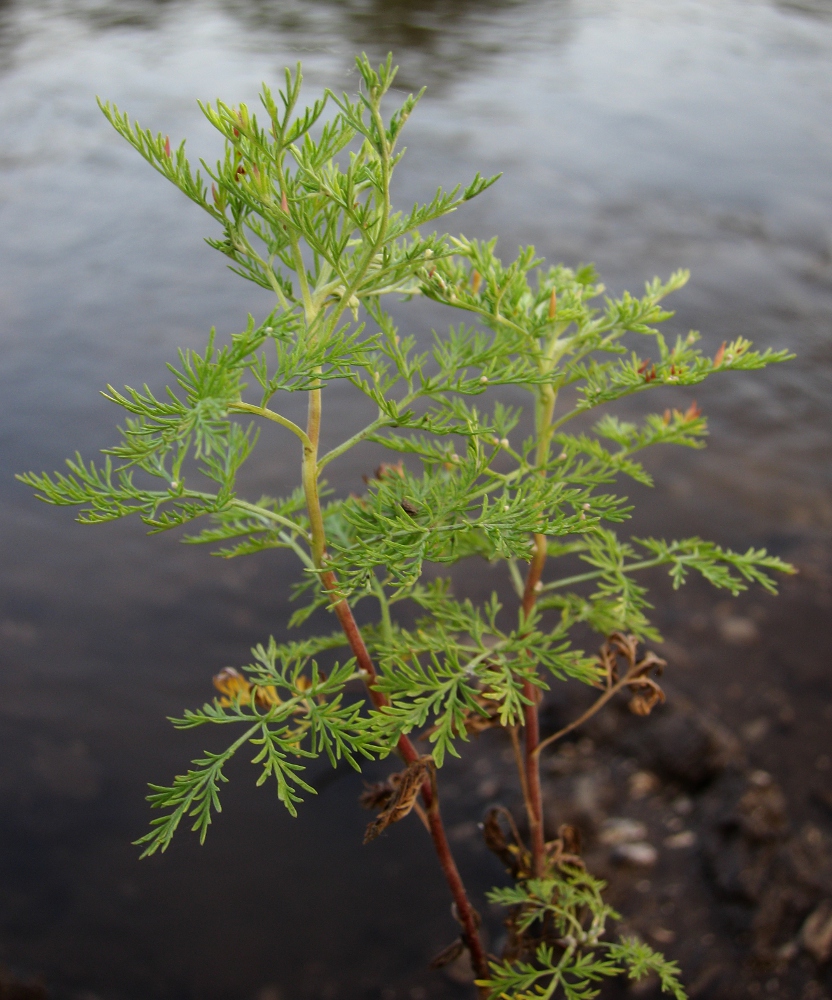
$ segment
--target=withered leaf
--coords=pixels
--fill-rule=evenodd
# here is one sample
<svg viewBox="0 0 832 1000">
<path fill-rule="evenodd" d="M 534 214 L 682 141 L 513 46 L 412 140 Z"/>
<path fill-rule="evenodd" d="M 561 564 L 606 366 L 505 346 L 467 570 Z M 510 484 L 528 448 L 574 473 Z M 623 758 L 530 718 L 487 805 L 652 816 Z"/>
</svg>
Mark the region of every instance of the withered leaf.
<svg viewBox="0 0 832 1000">
<path fill-rule="evenodd" d="M 221 706 L 228 707 L 234 704 L 235 700 L 241 705 L 251 704 L 252 699 L 258 708 L 265 708 L 282 703 L 274 685 L 253 685 L 238 671 L 232 667 L 224 667 L 213 679 L 214 687 L 224 696 L 218 699 Z"/>
<path fill-rule="evenodd" d="M 629 703 L 629 710 L 637 715 L 644 716 L 649 715 L 654 707 L 666 700 L 664 692 L 656 683 L 652 681 L 648 684 L 633 685 L 634 694 Z"/>
<path fill-rule="evenodd" d="M 516 878 L 525 870 L 530 868 L 530 861 L 527 850 L 520 844 L 512 844 L 507 840 L 500 822 L 500 816 L 505 814 L 505 810 L 501 807 L 492 807 L 486 813 L 483 823 L 483 836 L 486 847 L 501 860 L 512 877 Z"/>
<path fill-rule="evenodd" d="M 576 827 L 564 824 L 560 826 L 557 839 L 545 843 L 546 854 L 551 868 L 555 868 L 565 865 L 581 868 L 586 867 L 580 855 L 581 843 L 580 832 Z"/>
<path fill-rule="evenodd" d="M 377 467 L 371 477 L 364 474 L 362 477 L 365 483 L 369 484 L 373 479 L 382 480 L 393 475 L 403 478 L 405 477 L 405 471 L 403 461 L 394 464 L 383 462 Z"/>
<path fill-rule="evenodd" d="M 392 793 L 383 810 L 372 823 L 368 825 L 364 838 L 365 844 L 376 838 L 390 825 L 401 820 L 412 811 L 424 780 L 433 763 L 431 756 L 423 756 L 409 764 L 402 772 L 392 775 L 388 780 L 392 788 Z"/>
<path fill-rule="evenodd" d="M 579 856 L 581 852 L 581 837 L 580 830 L 572 825 L 564 824 L 559 827 L 559 838 L 562 843 L 564 852 L 573 855 Z"/>
<path fill-rule="evenodd" d="M 395 786 L 388 781 L 369 784 L 365 784 L 365 789 L 359 797 L 359 801 L 362 806 L 367 809 L 377 809 L 384 808 L 389 802 L 395 791 Z"/>
</svg>

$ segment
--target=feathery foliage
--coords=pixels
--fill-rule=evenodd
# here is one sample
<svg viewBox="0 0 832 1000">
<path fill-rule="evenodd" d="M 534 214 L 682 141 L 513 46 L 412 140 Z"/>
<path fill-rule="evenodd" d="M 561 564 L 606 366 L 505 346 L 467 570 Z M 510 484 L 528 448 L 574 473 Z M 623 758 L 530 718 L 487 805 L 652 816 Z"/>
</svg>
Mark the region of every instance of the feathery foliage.
<svg viewBox="0 0 832 1000">
<path fill-rule="evenodd" d="M 648 282 L 642 295 L 607 296 L 593 268 L 547 267 L 529 246 L 507 265 L 497 256 L 496 243 L 449 237 L 430 227 L 495 182 L 481 177 L 402 212 L 391 205 L 391 179 L 401 156 L 399 135 L 421 95 L 407 97 L 392 113 L 385 106 L 395 72 L 390 59 L 378 68 L 358 58 L 361 88 L 356 97 L 329 92 L 301 111 L 299 67 L 276 95 L 263 86 L 260 112 L 219 102 L 201 109 L 225 140 L 225 155 L 213 165 L 191 166 L 184 147 L 142 128 L 112 104 L 100 104 L 111 125 L 145 160 L 213 218 L 220 232 L 207 241 L 228 258 L 231 270 L 275 294 L 274 310 L 221 345 L 212 330 L 204 351 L 181 350 L 165 390 L 108 387 L 104 395 L 125 412 L 119 438 L 99 464 L 76 455 L 62 473 L 21 475 L 46 503 L 76 506 L 83 524 L 136 515 L 155 533 L 202 520 L 183 540 L 229 558 L 277 547 L 293 550 L 301 564 L 297 625 L 319 606 L 333 608 L 342 631 L 296 642 L 257 645 L 250 665 L 220 672 L 215 700 L 172 721 L 177 727 L 232 726 L 236 737 L 222 752 L 207 752 L 168 787 L 151 785 L 150 804 L 162 813 L 141 841 L 146 855 L 166 848 L 183 820 L 204 838 L 220 801 L 226 761 L 250 743 L 261 783 L 274 779 L 278 797 L 292 815 L 311 786 L 303 777 L 305 762 L 322 757 L 354 766 L 398 750 L 408 767 L 377 794 L 380 828 L 422 806 L 447 875 L 447 841 L 442 845 L 436 770 L 482 728 L 531 726 L 540 693 L 567 679 L 605 689 L 601 701 L 629 689 L 635 712 L 649 711 L 660 689 L 648 675 L 657 658 L 635 656 L 637 641 L 657 639 L 641 571 L 666 565 L 676 588 L 694 571 L 734 595 L 752 583 L 774 590 L 774 574 L 791 568 L 762 549 L 736 553 L 704 540 L 629 539 L 619 533 L 631 510 L 618 485 L 624 478 L 651 485 L 639 453 L 658 444 L 702 448 L 707 425 L 694 402 L 630 423 L 610 412 L 610 403 L 659 387 L 688 388 L 715 374 L 755 370 L 790 357 L 785 351 L 756 351 L 742 336 L 707 357 L 695 332 L 670 338 L 662 330 L 673 314 L 663 303 L 688 280 L 684 271 Z M 540 750 L 527 743 L 526 803 L 533 844 L 514 846 L 513 885 L 491 894 L 512 916 L 514 953 L 487 966 L 465 892 L 449 881 L 483 995 L 492 998 L 593 997 L 604 977 L 658 974 L 664 991 L 683 998 L 675 967 L 635 939 L 605 940 L 606 922 L 616 917 L 578 858 L 544 842 L 539 807 L 529 792 Z M 236 480 L 265 419 L 299 441 L 299 486 L 289 497 L 245 499 Z M 503 563 L 514 607 L 456 599 L 448 580 L 424 581 L 425 563 L 448 567 L 470 556 Z M 465 315 L 425 351 L 397 330 L 383 300 L 390 295 L 423 296 Z M 377 414 L 364 428 L 323 455 L 318 450 L 326 387 L 336 379 L 371 401 Z M 395 458 L 378 469 L 362 497 L 325 497 L 324 469 L 364 439 L 383 445 Z M 573 629 L 587 624 L 631 658 L 626 676 L 573 644 Z M 533 432 L 521 442 L 516 431 L 522 414 L 499 400 L 500 386 L 522 387 L 531 395 Z M 282 393 L 303 392 L 309 399 L 309 422 L 302 428 L 280 413 Z M 365 597 L 377 602 L 379 624 L 358 629 L 350 606 Z M 396 616 L 402 604 L 420 615 L 417 626 L 405 629 Z M 340 647 L 339 661 L 325 674 L 315 657 Z M 410 735 L 428 736 L 429 758 L 415 755 Z M 588 568 L 570 576 L 557 567 L 577 558 Z"/>
</svg>

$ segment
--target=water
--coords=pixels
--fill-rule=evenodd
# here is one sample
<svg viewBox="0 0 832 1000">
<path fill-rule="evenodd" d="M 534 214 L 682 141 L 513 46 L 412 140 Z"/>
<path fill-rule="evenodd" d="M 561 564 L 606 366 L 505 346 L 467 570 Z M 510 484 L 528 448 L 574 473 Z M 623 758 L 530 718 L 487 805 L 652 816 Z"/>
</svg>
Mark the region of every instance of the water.
<svg viewBox="0 0 832 1000">
<path fill-rule="evenodd" d="M 766 543 L 824 572 L 832 509 L 829 498 L 832 348 L 832 3 L 718 2 L 308 2 L 63 2 L 0 5 L 0 345 L 0 627 L 3 667 L 0 683 L 0 960 L 45 975 L 59 997 L 253 997 L 268 987 L 292 997 L 374 997 L 385 983 L 403 997 L 455 995 L 453 986 L 422 971 L 426 961 L 454 935 L 442 887 L 415 823 L 369 849 L 360 847 L 359 780 L 340 778 L 291 822 L 244 765 L 234 771 L 225 810 L 201 851 L 184 835 L 167 856 L 139 864 L 128 842 L 145 829 L 144 781 L 170 779 L 203 743 L 168 729 L 163 717 L 209 697 L 211 674 L 286 621 L 290 562 L 277 554 L 220 565 L 168 536 L 146 540 L 138 525 L 76 526 L 69 513 L 37 505 L 12 472 L 55 468 L 78 447 L 87 456 L 111 442 L 114 412 L 97 392 L 108 382 L 161 385 L 177 346 L 200 346 L 210 325 L 227 334 L 267 306 L 267 297 L 236 278 L 202 241 L 211 224 L 116 137 L 94 105 L 97 93 L 210 159 L 219 148 L 194 99 L 254 100 L 259 83 L 302 58 L 309 90 L 356 84 L 351 57 L 363 48 L 380 60 L 391 47 L 402 66 L 401 87 L 430 89 L 412 123 L 396 192 L 402 204 L 480 172 L 505 172 L 499 185 L 449 221 L 470 236 L 500 235 L 504 256 L 527 241 L 552 260 L 594 260 L 615 292 L 684 265 L 694 276 L 676 299 L 678 328 L 699 328 L 710 349 L 742 332 L 761 346 L 794 348 L 798 360 L 765 373 L 715 379 L 695 395 L 710 417 L 713 439 L 708 452 L 654 457 L 657 487 L 643 516 L 668 533 L 704 533 L 733 545 Z M 294 445 L 275 431 L 246 475 L 252 493 L 279 493 L 294 483 Z M 329 444 L 360 423 L 363 411 L 344 389 L 329 389 Z M 356 489 L 376 457 L 369 447 L 331 469 L 338 490 Z M 438 310 L 418 304 L 396 314 L 415 333 L 448 321 Z M 478 888 L 498 877 L 498 868 L 465 847 L 460 860 Z"/>
</svg>

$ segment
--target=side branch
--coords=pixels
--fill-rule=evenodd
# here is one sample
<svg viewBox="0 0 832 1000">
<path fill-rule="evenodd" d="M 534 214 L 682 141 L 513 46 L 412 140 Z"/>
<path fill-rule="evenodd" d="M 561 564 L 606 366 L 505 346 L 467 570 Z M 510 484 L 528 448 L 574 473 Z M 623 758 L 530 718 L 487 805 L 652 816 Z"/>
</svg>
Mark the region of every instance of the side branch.
<svg viewBox="0 0 832 1000">
<path fill-rule="evenodd" d="M 303 429 L 287 418 L 276 412 L 265 407 L 259 407 L 255 405 L 240 401 L 229 404 L 228 408 L 230 411 L 251 413 L 263 417 L 279 424 L 288 429 L 298 437 L 305 446 L 312 446 L 309 438 Z"/>
</svg>

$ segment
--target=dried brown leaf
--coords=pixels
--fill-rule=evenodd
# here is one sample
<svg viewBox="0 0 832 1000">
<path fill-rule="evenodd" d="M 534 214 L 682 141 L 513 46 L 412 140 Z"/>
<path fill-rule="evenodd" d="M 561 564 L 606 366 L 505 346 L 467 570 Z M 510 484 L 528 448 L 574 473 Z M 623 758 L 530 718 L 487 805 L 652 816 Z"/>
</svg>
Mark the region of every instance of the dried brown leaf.
<svg viewBox="0 0 832 1000">
<path fill-rule="evenodd" d="M 392 788 L 392 793 L 384 808 L 374 821 L 368 825 L 364 839 L 365 844 L 376 838 L 389 826 L 407 816 L 413 809 L 425 778 L 433 764 L 431 756 L 423 756 L 409 764 L 402 772 L 392 775 L 388 780 Z"/>
</svg>

